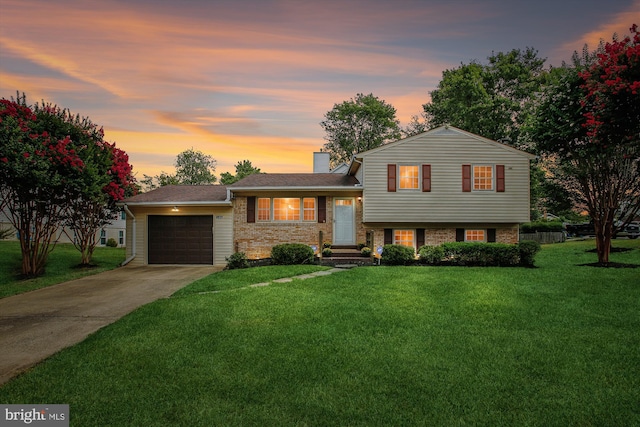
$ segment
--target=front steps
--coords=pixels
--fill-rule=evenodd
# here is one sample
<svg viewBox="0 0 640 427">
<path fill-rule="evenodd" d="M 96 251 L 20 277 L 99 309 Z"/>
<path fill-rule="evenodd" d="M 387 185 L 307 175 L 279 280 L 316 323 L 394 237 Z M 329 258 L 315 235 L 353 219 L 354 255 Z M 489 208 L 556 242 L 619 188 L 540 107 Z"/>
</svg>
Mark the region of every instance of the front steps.
<svg viewBox="0 0 640 427">
<path fill-rule="evenodd" d="M 374 265 L 373 258 L 362 256 L 356 245 L 350 246 L 339 246 L 335 245 L 331 247 L 332 255 L 329 257 L 324 257 L 320 258 L 320 262 L 322 265 L 339 266 L 345 268 L 345 267 L 366 266 Z"/>
</svg>

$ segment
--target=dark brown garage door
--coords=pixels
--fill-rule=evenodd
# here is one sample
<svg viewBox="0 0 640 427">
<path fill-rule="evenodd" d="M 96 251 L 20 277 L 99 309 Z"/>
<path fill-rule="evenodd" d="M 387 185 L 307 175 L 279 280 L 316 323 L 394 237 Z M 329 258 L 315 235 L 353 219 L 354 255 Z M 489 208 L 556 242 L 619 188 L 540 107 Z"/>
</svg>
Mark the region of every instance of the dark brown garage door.
<svg viewBox="0 0 640 427">
<path fill-rule="evenodd" d="M 148 264 L 213 264 L 213 216 L 148 216 L 148 222 L 149 237 L 148 242 Z"/>
</svg>

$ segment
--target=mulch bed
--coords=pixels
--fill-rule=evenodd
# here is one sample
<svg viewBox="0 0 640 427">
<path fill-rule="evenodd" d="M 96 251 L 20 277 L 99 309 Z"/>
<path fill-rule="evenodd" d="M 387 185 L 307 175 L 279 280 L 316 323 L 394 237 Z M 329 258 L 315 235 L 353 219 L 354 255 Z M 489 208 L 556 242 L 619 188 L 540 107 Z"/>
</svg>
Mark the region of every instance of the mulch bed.
<svg viewBox="0 0 640 427">
<path fill-rule="evenodd" d="M 587 266 L 605 268 L 640 268 L 640 265 L 637 264 L 621 263 L 614 262 L 604 263 L 595 262 L 595 263 L 580 264 L 579 266 Z M 619 248 L 613 247 L 610 249 L 610 253 L 621 253 L 631 251 L 634 249 L 630 248 Z M 594 247 L 594 249 L 588 250 L 585 252 L 592 253 L 597 253 L 597 251 Z"/>
</svg>

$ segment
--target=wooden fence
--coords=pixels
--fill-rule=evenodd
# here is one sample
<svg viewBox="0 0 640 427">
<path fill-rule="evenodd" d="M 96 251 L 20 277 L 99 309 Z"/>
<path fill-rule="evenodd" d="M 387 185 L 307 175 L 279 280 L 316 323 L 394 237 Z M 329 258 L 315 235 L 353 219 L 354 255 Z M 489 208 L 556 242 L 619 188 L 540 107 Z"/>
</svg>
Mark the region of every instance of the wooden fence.
<svg viewBox="0 0 640 427">
<path fill-rule="evenodd" d="M 564 232 L 537 232 L 533 233 L 520 233 L 520 241 L 527 240 L 532 240 L 537 242 L 541 244 L 554 243 L 558 243 L 566 241 L 566 236 Z"/>
</svg>

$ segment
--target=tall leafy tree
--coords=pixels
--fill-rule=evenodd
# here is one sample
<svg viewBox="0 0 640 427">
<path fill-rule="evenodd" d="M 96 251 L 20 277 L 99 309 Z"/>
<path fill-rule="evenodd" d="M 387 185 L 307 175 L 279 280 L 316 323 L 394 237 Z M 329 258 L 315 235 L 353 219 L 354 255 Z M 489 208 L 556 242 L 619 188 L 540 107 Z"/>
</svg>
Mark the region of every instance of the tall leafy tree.
<svg viewBox="0 0 640 427">
<path fill-rule="evenodd" d="M 160 175 L 150 176 L 145 174 L 143 179 L 140 182 L 149 190 L 167 185 L 206 185 L 215 183 L 217 179 L 214 174 L 216 166 L 216 161 L 213 157 L 198 150 L 192 148 L 182 152 L 177 155 L 174 165 L 176 170 L 174 174 L 169 174 L 163 171 Z"/>
<path fill-rule="evenodd" d="M 620 40 L 616 38 L 602 46 L 595 54 L 583 53 L 582 58 L 575 54 L 573 64 L 559 71 L 557 81 L 549 87 L 538 111 L 538 116 L 534 127 L 539 149 L 555 167 L 555 171 L 575 193 L 578 199 L 586 208 L 594 224 L 598 262 L 602 264 L 608 264 L 612 236 L 623 226 L 638 214 L 640 207 L 640 36 L 637 25 L 632 25 L 630 35 Z"/>
<path fill-rule="evenodd" d="M 531 116 L 537 95 L 546 76 L 544 65 L 545 60 L 538 57 L 538 52 L 532 48 L 528 48 L 523 51 L 517 48 L 506 53 L 494 53 L 488 57 L 488 63 L 484 64 L 474 61 L 443 72 L 443 77 L 437 88 L 431 92 L 431 102 L 424 104 L 423 107 L 428 127 L 433 128 L 446 123 L 494 140 L 503 141 L 516 146 L 521 146 L 527 142 L 521 139 L 521 130 Z"/>
<path fill-rule="evenodd" d="M 359 93 L 353 98 L 340 104 L 335 104 L 333 108 L 325 114 L 325 119 L 320 124 L 326 133 L 325 138 L 324 150 L 330 153 L 331 164 L 335 166 L 341 163 L 350 161 L 353 154 L 375 148 L 392 141 L 399 139 L 401 135 L 399 121 L 396 117 L 396 108 L 371 94 L 365 95 Z"/>
<path fill-rule="evenodd" d="M 234 175 L 228 172 L 221 173 L 220 180 L 221 184 L 225 185 L 229 185 L 234 183 L 238 181 L 247 176 L 261 172 L 260 168 L 254 167 L 249 160 L 244 160 L 237 163 L 235 167 L 236 174 Z"/>
<path fill-rule="evenodd" d="M 177 156 L 175 164 L 176 170 L 176 177 L 179 183 L 185 185 L 205 185 L 215 183 L 217 179 L 214 174 L 216 166 L 216 160 L 211 156 L 192 148 L 182 152 Z"/>
</svg>

